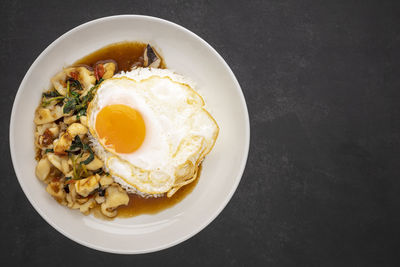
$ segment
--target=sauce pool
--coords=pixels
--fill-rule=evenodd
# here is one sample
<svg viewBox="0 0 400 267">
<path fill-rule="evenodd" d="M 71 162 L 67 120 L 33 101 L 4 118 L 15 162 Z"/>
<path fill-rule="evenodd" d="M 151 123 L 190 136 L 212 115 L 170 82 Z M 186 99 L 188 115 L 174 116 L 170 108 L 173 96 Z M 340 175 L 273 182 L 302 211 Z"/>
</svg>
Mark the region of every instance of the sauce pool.
<svg viewBox="0 0 400 267">
<path fill-rule="evenodd" d="M 136 42 L 121 42 L 108 45 L 76 61 L 73 65 L 87 65 L 94 68 L 95 63 L 101 61 L 114 60 L 117 64 L 118 68 L 117 72 L 124 71 L 129 71 L 134 66 L 142 67 L 144 59 L 143 55 L 147 45 L 146 43 Z M 161 63 L 160 68 L 165 68 L 165 63 L 161 56 Z"/>
<path fill-rule="evenodd" d="M 143 214 L 154 214 L 171 207 L 178 203 L 182 200 L 190 193 L 191 193 L 198 182 L 199 178 L 199 174 L 198 177 L 191 183 L 187 185 L 182 187 L 170 198 L 165 196 L 158 198 L 144 198 L 137 195 L 129 194 L 130 200 L 127 206 L 120 206 L 118 209 L 118 217 L 123 218 L 127 218 L 132 217 Z"/>
</svg>

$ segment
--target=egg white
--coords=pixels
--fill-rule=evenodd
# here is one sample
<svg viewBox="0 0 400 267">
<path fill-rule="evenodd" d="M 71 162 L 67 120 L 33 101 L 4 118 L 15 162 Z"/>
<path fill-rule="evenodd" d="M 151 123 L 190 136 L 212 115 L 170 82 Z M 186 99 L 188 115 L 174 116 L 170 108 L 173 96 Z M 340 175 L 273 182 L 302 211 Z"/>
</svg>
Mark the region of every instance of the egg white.
<svg viewBox="0 0 400 267">
<path fill-rule="evenodd" d="M 176 191 L 177 184 L 184 184 L 183 179 L 194 177 L 197 167 L 205 156 L 212 148 L 216 140 L 219 129 L 215 121 L 204 108 L 204 102 L 201 96 L 194 91 L 189 85 L 176 81 L 175 75 L 157 76 L 152 75 L 141 79 L 136 76 L 136 80 L 125 77 L 111 78 L 102 83 L 88 109 L 88 120 L 89 128 L 94 143 L 102 144 L 98 137 L 94 126 L 98 112 L 107 105 L 122 104 L 132 107 L 140 112 L 146 125 L 146 134 L 145 139 L 141 147 L 132 153 L 123 154 L 117 153 L 108 147 L 95 145 L 95 150 L 105 162 L 108 170 L 121 185 L 129 190 L 157 196 L 172 190 Z"/>
</svg>

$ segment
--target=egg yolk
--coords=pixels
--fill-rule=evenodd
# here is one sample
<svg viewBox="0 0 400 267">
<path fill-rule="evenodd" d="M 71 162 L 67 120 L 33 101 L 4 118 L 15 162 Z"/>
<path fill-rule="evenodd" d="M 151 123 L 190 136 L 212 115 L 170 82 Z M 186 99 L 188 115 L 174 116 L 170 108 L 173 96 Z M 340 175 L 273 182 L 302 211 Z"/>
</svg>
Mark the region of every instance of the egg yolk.
<svg viewBox="0 0 400 267">
<path fill-rule="evenodd" d="M 116 104 L 112 105 L 109 105 L 100 110 L 97 116 L 95 125 L 98 136 L 105 146 L 112 148 L 116 153 L 131 153 L 138 149 L 142 144 L 145 138 L 146 131 L 145 124 L 140 112 L 128 106 L 120 104 Z"/>
</svg>

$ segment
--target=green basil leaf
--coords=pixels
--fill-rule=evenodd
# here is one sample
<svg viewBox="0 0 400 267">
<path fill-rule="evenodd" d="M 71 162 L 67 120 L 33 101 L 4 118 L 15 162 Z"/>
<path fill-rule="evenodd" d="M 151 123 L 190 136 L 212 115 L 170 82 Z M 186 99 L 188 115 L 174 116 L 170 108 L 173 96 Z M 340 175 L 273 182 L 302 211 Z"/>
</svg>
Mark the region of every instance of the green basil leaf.
<svg viewBox="0 0 400 267">
<path fill-rule="evenodd" d="M 70 113 L 71 111 L 75 110 L 76 104 L 77 106 L 77 102 L 76 98 L 73 98 L 69 97 L 68 99 L 67 97 L 67 102 L 65 104 L 63 108 L 63 113 L 66 114 Z"/>
<path fill-rule="evenodd" d="M 79 136 L 80 135 L 76 135 L 69 149 L 70 152 L 74 152 L 78 150 L 76 149 L 82 149 L 83 147 L 82 141 L 81 140 Z"/>
<path fill-rule="evenodd" d="M 83 144 L 83 150 L 84 150 L 90 153 L 89 157 L 85 160 L 81 162 L 81 164 L 85 164 L 86 165 L 93 161 L 94 159 L 94 153 L 90 147 L 89 145 L 85 144 Z"/>
<path fill-rule="evenodd" d="M 77 119 L 78 119 L 82 116 L 86 116 L 86 110 L 87 112 L 86 108 L 83 108 L 79 110 L 77 114 Z"/>
<path fill-rule="evenodd" d="M 80 82 L 79 81 L 72 78 L 68 78 L 67 81 L 68 81 L 70 86 L 70 90 L 71 92 L 75 90 L 82 90 L 82 86 Z"/>
<path fill-rule="evenodd" d="M 55 91 L 51 91 L 43 93 L 42 96 L 48 98 L 62 96 L 57 92 L 59 91 L 53 90 Z"/>
<path fill-rule="evenodd" d="M 80 94 L 74 91 L 71 91 L 71 95 L 75 97 L 75 98 L 79 98 L 80 95 L 78 95 Z"/>
</svg>

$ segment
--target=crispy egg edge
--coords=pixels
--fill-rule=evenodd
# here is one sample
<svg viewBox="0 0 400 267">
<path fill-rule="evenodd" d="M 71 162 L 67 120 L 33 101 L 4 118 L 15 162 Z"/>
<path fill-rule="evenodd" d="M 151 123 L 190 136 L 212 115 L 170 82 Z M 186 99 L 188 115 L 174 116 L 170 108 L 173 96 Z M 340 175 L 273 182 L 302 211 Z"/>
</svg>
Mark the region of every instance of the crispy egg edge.
<svg viewBox="0 0 400 267">
<path fill-rule="evenodd" d="M 125 77 L 120 77 L 112 78 L 108 79 L 102 83 L 96 91 L 94 99 L 90 102 L 87 111 L 87 115 L 90 122 L 91 116 L 94 103 L 98 96 L 97 91 L 101 89 L 102 85 L 107 82 L 113 80 L 124 80 L 132 82 L 136 84 L 145 81 L 149 81 L 154 78 L 163 79 L 168 79 L 172 82 L 183 86 L 193 93 L 198 96 L 201 101 L 201 109 L 211 120 L 215 124 L 216 130 L 210 143 L 211 143 L 210 147 L 201 154 L 196 162 L 196 169 L 194 179 L 190 179 L 188 180 L 194 181 L 197 177 L 198 168 L 200 164 L 204 159 L 212 150 L 214 147 L 219 134 L 220 129 L 218 124 L 214 118 L 209 111 L 204 108 L 205 102 L 202 96 L 190 86 L 188 84 L 176 81 L 167 76 L 154 75 L 144 79 L 137 81 L 131 78 Z M 178 188 L 171 187 L 169 190 L 161 192 L 148 192 L 140 188 L 136 185 L 129 182 L 124 178 L 114 173 L 109 169 L 112 175 L 118 177 L 123 180 L 128 184 L 140 191 L 147 194 L 158 194 L 167 193 L 174 189 L 174 194 L 183 185 Z M 110 158 L 114 157 L 118 158 L 115 152 L 112 148 L 106 147 L 100 140 L 99 142 L 103 147 L 107 151 L 114 155 L 114 156 L 108 158 L 106 164 L 108 169 L 108 162 Z M 89 130 L 91 134 L 95 139 L 99 140 L 95 130 L 89 126 Z M 122 159 L 118 160 L 126 161 Z"/>
</svg>

